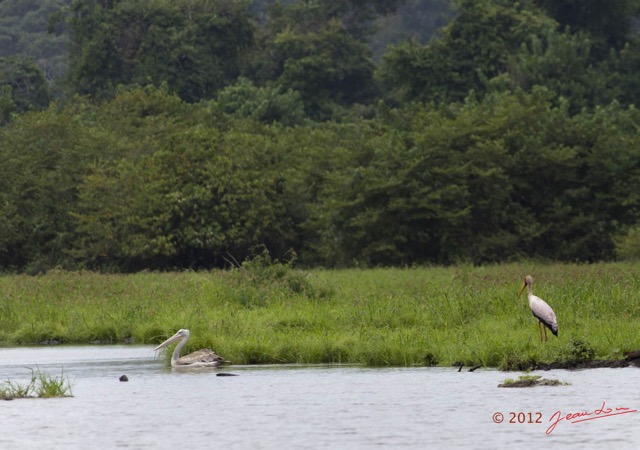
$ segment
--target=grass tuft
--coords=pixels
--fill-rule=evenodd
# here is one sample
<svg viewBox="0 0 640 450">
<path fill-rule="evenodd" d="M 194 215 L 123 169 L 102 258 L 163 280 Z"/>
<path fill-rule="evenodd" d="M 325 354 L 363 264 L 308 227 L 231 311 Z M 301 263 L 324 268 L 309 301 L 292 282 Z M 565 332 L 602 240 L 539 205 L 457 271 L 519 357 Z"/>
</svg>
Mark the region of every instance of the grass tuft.
<svg viewBox="0 0 640 450">
<path fill-rule="evenodd" d="M 58 378 L 54 377 L 42 372 L 38 368 L 35 370 L 31 369 L 31 378 L 29 382 L 24 384 L 9 380 L 0 385 L 0 399 L 6 400 L 10 400 L 18 398 L 41 398 L 72 397 L 71 385 L 68 379 L 64 377 L 64 373 Z"/>
<path fill-rule="evenodd" d="M 596 353 L 595 349 L 590 346 L 589 343 L 584 340 L 578 339 L 576 340 L 572 339 L 567 344 L 566 348 L 562 354 L 562 359 L 566 362 L 576 364 L 588 362 L 592 361 L 595 357 Z"/>
<path fill-rule="evenodd" d="M 565 386 L 570 384 L 558 380 L 552 379 L 544 379 L 539 375 L 535 375 L 525 374 L 516 379 L 507 378 L 503 382 L 497 386 L 500 387 L 524 387 L 547 386 Z"/>
</svg>

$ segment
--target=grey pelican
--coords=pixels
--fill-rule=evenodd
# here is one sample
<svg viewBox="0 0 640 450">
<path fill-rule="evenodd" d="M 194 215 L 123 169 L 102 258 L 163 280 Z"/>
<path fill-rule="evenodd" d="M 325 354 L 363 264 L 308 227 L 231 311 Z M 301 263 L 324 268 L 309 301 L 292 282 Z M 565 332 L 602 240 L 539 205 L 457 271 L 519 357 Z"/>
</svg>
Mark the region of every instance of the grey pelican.
<svg viewBox="0 0 640 450">
<path fill-rule="evenodd" d="M 156 351 L 165 347 L 176 341 L 181 340 L 173 352 L 171 359 L 171 368 L 190 368 L 213 367 L 218 367 L 226 361 L 210 349 L 202 349 L 181 357 L 180 352 L 188 340 L 190 335 L 190 331 L 186 329 L 180 329 L 172 336 L 155 348 Z"/>
<path fill-rule="evenodd" d="M 547 340 L 546 328 L 549 328 L 554 335 L 558 336 L 558 325 L 556 315 L 550 306 L 543 300 L 533 294 L 533 289 L 532 287 L 533 279 L 530 275 L 526 275 L 523 285 L 518 294 L 518 299 L 519 299 L 526 286 L 527 289 L 527 296 L 530 308 L 533 314 L 538 320 L 540 339 L 541 343 L 543 339 L 543 329 L 544 331 L 544 340 Z"/>
</svg>

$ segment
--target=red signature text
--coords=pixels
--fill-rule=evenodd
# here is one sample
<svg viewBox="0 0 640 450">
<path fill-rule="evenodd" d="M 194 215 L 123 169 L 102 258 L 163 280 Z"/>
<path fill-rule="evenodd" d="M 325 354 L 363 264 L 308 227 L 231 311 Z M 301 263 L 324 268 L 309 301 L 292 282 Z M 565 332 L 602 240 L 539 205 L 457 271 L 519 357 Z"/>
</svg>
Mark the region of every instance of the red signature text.
<svg viewBox="0 0 640 450">
<path fill-rule="evenodd" d="M 549 420 L 551 424 L 546 431 L 547 435 L 551 434 L 559 423 L 564 421 L 573 424 L 598 419 L 622 415 L 637 412 L 637 410 L 624 407 L 618 407 L 614 408 L 606 407 L 606 402 L 603 402 L 601 407 L 592 411 L 587 411 L 572 413 L 570 413 L 563 415 L 560 410 L 556 411 Z"/>
</svg>

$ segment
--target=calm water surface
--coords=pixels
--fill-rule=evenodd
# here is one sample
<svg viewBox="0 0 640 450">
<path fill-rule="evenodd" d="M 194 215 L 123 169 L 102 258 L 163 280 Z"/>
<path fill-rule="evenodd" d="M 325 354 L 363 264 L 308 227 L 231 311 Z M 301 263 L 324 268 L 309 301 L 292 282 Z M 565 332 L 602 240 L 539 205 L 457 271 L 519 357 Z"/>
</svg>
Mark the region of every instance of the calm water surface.
<svg viewBox="0 0 640 450">
<path fill-rule="evenodd" d="M 529 448 L 545 446 L 573 449 L 604 447 L 622 449 L 640 449 L 640 412 L 600 418 L 595 412 L 604 407 L 640 410 L 640 368 L 540 372 L 544 377 L 569 382 L 571 386 L 504 389 L 496 386 L 506 378 L 520 375 L 490 370 L 458 373 L 456 368 L 366 368 L 355 366 L 231 366 L 221 370 L 239 375 L 235 377 L 216 377 L 217 370 L 174 372 L 164 367 L 163 361 L 154 358 L 152 346 L 91 346 L 87 347 L 49 347 L 0 349 L 0 379 L 26 383 L 35 368 L 59 378 L 62 369 L 71 382 L 73 398 L 49 399 L 21 399 L 0 402 L 0 449 L 70 449 L 97 448 L 164 449 L 187 448 L 269 449 L 448 448 Z M 545 434 L 557 410 L 564 416 L 570 413 L 591 413 L 580 418 L 598 418 L 576 423 L 562 420 L 551 434 Z M 493 422 L 496 412 L 504 415 L 503 423 Z M 540 418 L 540 423 L 518 423 L 518 412 L 523 422 Z M 126 373 L 130 382 L 118 381 Z"/>
</svg>

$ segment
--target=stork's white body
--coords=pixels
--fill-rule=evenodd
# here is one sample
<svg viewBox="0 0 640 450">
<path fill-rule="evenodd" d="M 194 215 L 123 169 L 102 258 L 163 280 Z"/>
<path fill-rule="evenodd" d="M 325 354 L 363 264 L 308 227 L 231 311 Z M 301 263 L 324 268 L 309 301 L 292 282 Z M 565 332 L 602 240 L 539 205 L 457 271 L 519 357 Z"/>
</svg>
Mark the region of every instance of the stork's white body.
<svg viewBox="0 0 640 450">
<path fill-rule="evenodd" d="M 524 289 L 527 288 L 527 295 L 529 306 L 533 314 L 538 320 L 539 324 L 540 340 L 543 341 L 543 329 L 544 331 L 544 340 L 547 341 L 546 328 L 549 328 L 554 335 L 558 336 L 558 325 L 556 316 L 552 308 L 542 299 L 533 294 L 532 284 L 534 280 L 529 275 L 525 277 L 524 283 L 517 297 L 519 297 Z"/>
</svg>

